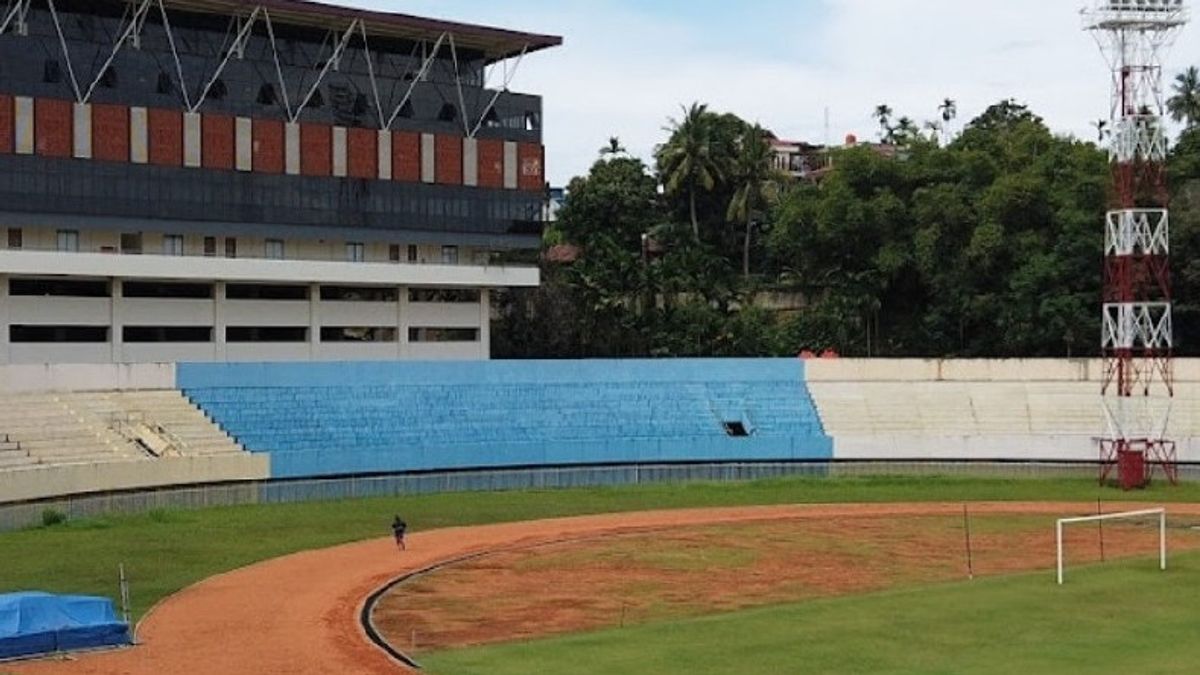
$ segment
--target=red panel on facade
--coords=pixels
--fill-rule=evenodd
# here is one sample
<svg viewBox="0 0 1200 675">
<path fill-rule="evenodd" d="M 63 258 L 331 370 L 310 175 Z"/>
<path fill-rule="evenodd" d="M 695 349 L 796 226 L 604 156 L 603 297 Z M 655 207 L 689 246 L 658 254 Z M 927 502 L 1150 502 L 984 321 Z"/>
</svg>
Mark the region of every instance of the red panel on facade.
<svg viewBox="0 0 1200 675">
<path fill-rule="evenodd" d="M 115 104 L 93 104 L 91 109 L 93 158 L 100 161 L 130 162 L 130 115 L 128 106 Z"/>
<path fill-rule="evenodd" d="M 57 99 L 36 99 L 34 116 L 35 140 L 36 154 L 53 157 L 71 157 L 73 153 L 73 105 L 68 101 Z"/>
<path fill-rule="evenodd" d="M 544 149 L 541 145 L 533 143 L 518 143 L 518 188 L 522 190 L 535 191 L 541 191 L 545 189 L 544 170 Z"/>
<path fill-rule="evenodd" d="M 366 179 L 375 179 L 379 178 L 378 159 L 378 134 L 376 130 L 360 128 L 349 128 L 347 138 L 347 172 L 350 177 Z"/>
<path fill-rule="evenodd" d="M 420 135 L 417 133 L 396 131 L 392 134 L 393 144 L 392 160 L 393 164 L 393 180 L 400 181 L 417 182 L 421 181 L 421 146 Z"/>
<path fill-rule="evenodd" d="M 435 144 L 436 150 L 435 155 L 436 183 L 446 185 L 463 185 L 463 138 L 458 136 L 436 135 Z"/>
<path fill-rule="evenodd" d="M 480 139 L 477 144 L 478 158 L 478 186 L 488 188 L 502 188 L 504 177 L 504 142 L 499 140 Z"/>
<path fill-rule="evenodd" d="M 284 133 L 284 122 L 277 120 L 254 119 L 253 124 L 253 139 L 252 162 L 253 171 L 257 172 L 278 174 L 283 173 L 285 164 L 284 157 L 285 148 Z"/>
<path fill-rule="evenodd" d="M 302 123 L 300 127 L 300 158 L 301 174 L 308 176 L 330 176 L 332 172 L 332 126 L 318 124 Z"/>
<path fill-rule="evenodd" d="M 0 154 L 6 154 L 13 153 L 15 149 L 15 115 L 14 100 L 12 96 L 0 94 Z"/>
<path fill-rule="evenodd" d="M 232 116 L 206 113 L 202 117 L 201 125 L 202 145 L 202 166 L 206 168 L 225 170 L 233 170 L 235 166 L 236 145 L 235 132 L 235 120 Z"/>
<path fill-rule="evenodd" d="M 182 112 L 178 110 L 151 108 L 147 114 L 147 120 L 149 140 L 149 163 L 162 166 L 182 166 L 183 160 L 183 129 Z"/>
</svg>

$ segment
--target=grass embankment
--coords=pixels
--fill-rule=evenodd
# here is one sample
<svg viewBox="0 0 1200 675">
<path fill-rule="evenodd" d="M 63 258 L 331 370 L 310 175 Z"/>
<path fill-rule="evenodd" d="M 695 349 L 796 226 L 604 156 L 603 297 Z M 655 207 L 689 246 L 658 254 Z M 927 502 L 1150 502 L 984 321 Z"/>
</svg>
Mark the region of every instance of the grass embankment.
<svg viewBox="0 0 1200 675">
<path fill-rule="evenodd" d="M 320 503 L 220 508 L 197 511 L 171 511 L 66 523 L 58 526 L 0 534 L 0 592 L 32 589 L 117 596 L 117 565 L 123 562 L 131 579 L 133 612 L 138 618 L 156 601 L 188 585 L 218 573 L 290 553 L 387 535 L 393 513 L 402 513 L 416 531 L 459 525 L 520 521 L 563 516 L 676 508 L 774 504 L 924 501 L 1043 500 L 1094 502 L 1098 496 L 1107 501 L 1200 501 L 1200 484 L 1129 494 L 1100 489 L 1091 481 L 1002 480 L 943 478 L 878 478 L 850 479 L 807 478 L 732 484 L 713 483 L 533 492 L 449 494 Z"/>
<path fill-rule="evenodd" d="M 1066 587 L 1056 587 L 1052 573 L 1027 574 L 825 600 L 531 642 L 432 654 L 421 660 L 436 675 L 515 675 L 535 672 L 685 674 L 872 673 L 984 675 L 1058 673 L 1194 673 L 1200 658 L 1200 642 L 1195 641 L 1196 609 L 1200 604 L 1200 555 L 1188 554 L 1173 558 L 1171 571 L 1158 572 L 1156 558 L 1071 570 Z"/>
</svg>

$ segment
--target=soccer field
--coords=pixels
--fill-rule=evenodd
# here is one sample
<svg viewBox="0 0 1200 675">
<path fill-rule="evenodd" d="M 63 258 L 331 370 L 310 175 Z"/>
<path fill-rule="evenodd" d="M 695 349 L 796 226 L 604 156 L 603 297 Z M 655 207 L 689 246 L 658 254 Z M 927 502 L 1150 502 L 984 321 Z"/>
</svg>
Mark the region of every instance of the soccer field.
<svg viewBox="0 0 1200 675">
<path fill-rule="evenodd" d="M 1195 641 L 1200 604 L 1200 554 L 1176 555 L 1168 572 L 1158 572 L 1156 559 L 1140 559 L 1073 570 L 1065 587 L 1058 588 L 1050 571 L 806 602 L 694 619 L 645 625 L 537 641 L 439 653 L 423 658 L 422 664 L 438 675 L 514 675 L 538 672 L 568 672 L 578 675 L 624 672 L 699 675 L 734 673 L 929 673 L 996 675 L 1011 673 L 1195 673 L 1200 659 L 1200 642 Z"/>
</svg>

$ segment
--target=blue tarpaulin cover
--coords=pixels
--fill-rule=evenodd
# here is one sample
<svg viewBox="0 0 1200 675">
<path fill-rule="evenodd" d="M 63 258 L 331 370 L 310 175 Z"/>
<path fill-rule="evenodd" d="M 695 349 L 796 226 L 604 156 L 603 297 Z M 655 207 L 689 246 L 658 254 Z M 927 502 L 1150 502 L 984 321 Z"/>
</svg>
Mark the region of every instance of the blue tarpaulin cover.
<svg viewBox="0 0 1200 675">
<path fill-rule="evenodd" d="M 106 598 L 83 596 L 64 596 L 38 592 L 0 594 L 0 659 L 28 656 L 64 651 L 124 645 L 130 644 L 129 625 L 117 619 L 112 601 Z"/>
</svg>

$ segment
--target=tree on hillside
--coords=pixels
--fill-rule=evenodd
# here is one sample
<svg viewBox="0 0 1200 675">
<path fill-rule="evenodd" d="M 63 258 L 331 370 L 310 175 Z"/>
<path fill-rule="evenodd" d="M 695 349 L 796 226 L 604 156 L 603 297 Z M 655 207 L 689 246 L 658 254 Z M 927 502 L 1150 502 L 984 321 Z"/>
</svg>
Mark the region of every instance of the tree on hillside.
<svg viewBox="0 0 1200 675">
<path fill-rule="evenodd" d="M 773 157 L 765 129 L 756 124 L 744 131 L 739 143 L 739 151 L 731 171 L 732 183 L 735 190 L 726 215 L 729 221 L 743 225 L 744 229 L 742 271 L 744 277 L 750 277 L 750 257 L 755 216 L 762 217 L 764 208 L 778 196 L 779 188 L 778 176 L 773 166 Z"/>
<path fill-rule="evenodd" d="M 599 151 L 600 157 L 614 157 L 627 154 L 627 150 L 621 143 L 620 139 L 616 135 L 609 138 L 608 144 L 601 148 Z"/>
<path fill-rule="evenodd" d="M 957 118 L 958 112 L 957 102 L 947 96 L 938 107 L 941 119 L 941 123 L 940 130 L 944 136 L 944 141 L 948 142 L 950 137 L 950 124 Z"/>
<path fill-rule="evenodd" d="M 881 128 L 880 137 L 881 141 L 889 142 L 893 134 L 893 130 L 891 126 L 891 117 L 895 111 L 887 104 L 879 104 L 875 109 L 873 116 L 878 122 Z"/>
<path fill-rule="evenodd" d="M 657 157 L 666 192 L 670 194 L 687 194 L 693 235 L 695 242 L 700 242 L 700 229 L 697 208 L 698 191 L 712 191 L 722 174 L 722 168 L 713 148 L 713 131 L 706 105 L 695 103 L 684 109 L 684 115 L 681 120 L 671 119 L 666 129 L 671 135 L 670 139 L 658 149 Z"/>
<path fill-rule="evenodd" d="M 1177 122 L 1184 122 L 1189 129 L 1200 125 L 1200 69 L 1193 66 L 1176 76 L 1172 89 L 1173 95 L 1167 100 L 1167 107 L 1173 119 Z"/>
</svg>

